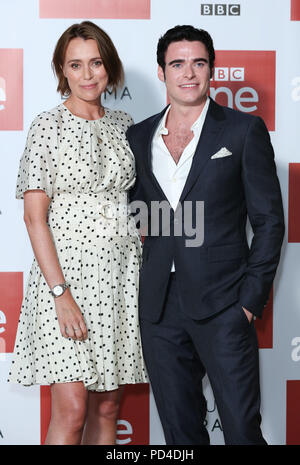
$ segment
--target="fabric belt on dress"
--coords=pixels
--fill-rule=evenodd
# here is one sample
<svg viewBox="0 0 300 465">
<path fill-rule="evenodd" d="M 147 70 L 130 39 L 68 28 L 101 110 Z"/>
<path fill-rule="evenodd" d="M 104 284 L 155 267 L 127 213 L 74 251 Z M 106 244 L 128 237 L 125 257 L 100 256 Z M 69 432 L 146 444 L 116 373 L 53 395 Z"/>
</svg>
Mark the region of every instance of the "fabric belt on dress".
<svg viewBox="0 0 300 465">
<path fill-rule="evenodd" d="M 136 225 L 135 221 L 130 211 L 127 201 L 127 191 L 115 192 L 104 191 L 106 192 L 95 194 L 80 194 L 58 193 L 52 199 L 49 209 L 49 217 L 61 210 L 61 216 L 68 220 L 68 227 L 74 229 L 74 235 L 83 236 L 87 234 L 94 235 L 99 238 L 104 237 L 140 237 Z M 69 209 L 73 214 L 68 215 Z"/>
<path fill-rule="evenodd" d="M 55 195 L 52 200 L 50 206 L 50 210 L 65 209 L 71 208 L 74 209 L 78 209 L 88 217 L 95 218 L 103 217 L 107 220 L 118 220 L 127 218 L 130 214 L 128 206 L 127 192 L 121 192 L 119 195 L 119 200 L 108 199 L 106 194 L 99 193 L 94 195 L 88 194 L 72 194 L 64 193 Z"/>
</svg>

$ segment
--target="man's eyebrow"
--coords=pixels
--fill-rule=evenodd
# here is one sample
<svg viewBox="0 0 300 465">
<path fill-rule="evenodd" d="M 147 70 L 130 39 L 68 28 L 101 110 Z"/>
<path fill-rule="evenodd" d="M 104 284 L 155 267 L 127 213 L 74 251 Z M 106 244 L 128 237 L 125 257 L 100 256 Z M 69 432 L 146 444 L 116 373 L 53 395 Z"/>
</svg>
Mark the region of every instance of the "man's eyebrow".
<svg viewBox="0 0 300 465">
<path fill-rule="evenodd" d="M 184 63 L 185 60 L 183 59 L 176 59 L 171 61 L 167 64 L 170 65 L 177 63 Z M 208 63 L 208 60 L 205 58 L 195 58 L 194 57 L 193 62 L 198 62 L 202 61 L 203 62 Z"/>
<path fill-rule="evenodd" d="M 195 62 L 201 61 L 207 63 L 208 63 L 208 60 L 205 58 L 196 58 L 192 60 Z"/>
<path fill-rule="evenodd" d="M 177 63 L 182 63 L 186 60 L 180 59 L 176 59 L 171 61 L 167 64 L 170 65 Z"/>
</svg>

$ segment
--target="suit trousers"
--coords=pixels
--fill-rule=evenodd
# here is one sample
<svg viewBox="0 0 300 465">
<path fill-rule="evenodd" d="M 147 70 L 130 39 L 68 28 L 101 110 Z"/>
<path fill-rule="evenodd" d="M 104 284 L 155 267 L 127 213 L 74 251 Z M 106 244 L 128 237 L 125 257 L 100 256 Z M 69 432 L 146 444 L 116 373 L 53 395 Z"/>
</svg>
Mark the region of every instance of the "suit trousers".
<svg viewBox="0 0 300 465">
<path fill-rule="evenodd" d="M 206 373 L 211 384 L 221 421 L 225 443 L 229 445 L 259 445 L 267 444 L 262 435 L 261 430 L 258 347 L 254 322 L 250 323 L 240 304 L 236 303 L 218 314 L 203 320 L 193 320 L 186 315 L 178 291 L 175 273 L 171 273 L 163 314 L 159 322 L 154 323 L 141 319 L 140 323 L 144 357 L 167 445 L 208 445 L 210 441 L 208 433 L 204 425 L 206 414 L 206 400 L 203 394 L 202 381 Z"/>
</svg>

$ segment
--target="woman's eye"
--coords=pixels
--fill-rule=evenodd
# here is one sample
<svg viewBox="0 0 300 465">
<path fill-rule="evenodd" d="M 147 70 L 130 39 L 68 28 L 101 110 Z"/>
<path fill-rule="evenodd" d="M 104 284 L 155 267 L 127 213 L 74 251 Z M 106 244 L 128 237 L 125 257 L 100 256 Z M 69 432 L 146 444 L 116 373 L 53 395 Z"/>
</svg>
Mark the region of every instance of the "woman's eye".
<svg viewBox="0 0 300 465">
<path fill-rule="evenodd" d="M 95 66 L 101 66 L 102 65 L 102 61 L 100 60 L 98 60 L 93 63 Z"/>
<path fill-rule="evenodd" d="M 80 64 L 74 63 L 72 63 L 71 66 L 72 69 L 78 69 L 79 65 Z"/>
</svg>

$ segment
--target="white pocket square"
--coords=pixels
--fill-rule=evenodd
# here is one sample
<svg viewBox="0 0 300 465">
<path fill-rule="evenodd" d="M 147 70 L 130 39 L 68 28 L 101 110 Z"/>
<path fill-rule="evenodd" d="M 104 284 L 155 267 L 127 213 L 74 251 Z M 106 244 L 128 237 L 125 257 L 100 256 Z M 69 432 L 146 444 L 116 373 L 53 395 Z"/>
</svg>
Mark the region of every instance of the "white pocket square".
<svg viewBox="0 0 300 465">
<path fill-rule="evenodd" d="M 229 156 L 233 155 L 232 154 L 226 147 L 222 147 L 224 148 L 221 148 L 218 152 L 211 156 L 211 159 L 221 158 Z"/>
</svg>

